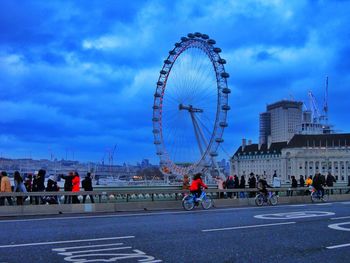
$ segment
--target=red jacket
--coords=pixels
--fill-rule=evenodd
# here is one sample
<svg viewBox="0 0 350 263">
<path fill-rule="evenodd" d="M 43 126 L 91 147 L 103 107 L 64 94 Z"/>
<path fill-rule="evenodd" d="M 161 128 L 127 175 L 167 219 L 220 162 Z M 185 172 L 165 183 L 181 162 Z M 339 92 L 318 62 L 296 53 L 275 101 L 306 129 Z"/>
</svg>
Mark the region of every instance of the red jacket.
<svg viewBox="0 0 350 263">
<path fill-rule="evenodd" d="M 80 177 L 78 176 L 74 176 L 73 180 L 72 178 L 73 189 L 72 187 L 72 192 L 79 192 L 80 190 Z"/>
<path fill-rule="evenodd" d="M 205 188 L 208 188 L 206 184 L 204 184 L 202 180 L 199 178 L 197 179 L 192 181 L 190 188 L 190 191 L 195 191 L 199 190 L 201 186 Z"/>
</svg>

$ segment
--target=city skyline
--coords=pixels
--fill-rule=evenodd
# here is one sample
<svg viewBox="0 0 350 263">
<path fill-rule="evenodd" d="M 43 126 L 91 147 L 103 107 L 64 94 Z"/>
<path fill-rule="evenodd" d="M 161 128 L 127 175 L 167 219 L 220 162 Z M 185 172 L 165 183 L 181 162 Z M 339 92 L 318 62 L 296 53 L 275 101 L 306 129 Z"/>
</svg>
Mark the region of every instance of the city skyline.
<svg viewBox="0 0 350 263">
<path fill-rule="evenodd" d="M 211 1 L 177 1 L 173 3 L 158 1 L 135 1 L 129 2 L 113 1 L 65 2 L 1 1 L 0 6 L 0 113 L 0 156 L 7 158 L 51 158 L 98 162 L 111 156 L 115 163 L 134 163 L 145 158 L 155 164 L 158 160 L 153 142 L 152 127 L 152 112 L 153 96 L 160 70 L 164 60 L 176 41 L 190 32 L 202 32 L 214 39 L 222 50 L 221 56 L 227 60 L 226 70 L 230 75 L 228 85 L 232 92 L 229 99 L 231 110 L 228 114 L 229 127 L 225 131 L 223 148 L 220 157 L 227 159 L 234 154 L 243 137 L 257 142 L 259 134 L 258 119 L 266 104 L 286 98 L 307 102 L 307 92 L 312 89 L 322 109 L 325 77 L 329 75 L 329 119 L 337 131 L 346 132 L 350 130 L 347 113 L 349 107 L 345 98 L 349 95 L 350 65 L 347 58 L 350 54 L 348 30 L 350 3 L 341 1 L 326 2 L 322 1 Z"/>
</svg>

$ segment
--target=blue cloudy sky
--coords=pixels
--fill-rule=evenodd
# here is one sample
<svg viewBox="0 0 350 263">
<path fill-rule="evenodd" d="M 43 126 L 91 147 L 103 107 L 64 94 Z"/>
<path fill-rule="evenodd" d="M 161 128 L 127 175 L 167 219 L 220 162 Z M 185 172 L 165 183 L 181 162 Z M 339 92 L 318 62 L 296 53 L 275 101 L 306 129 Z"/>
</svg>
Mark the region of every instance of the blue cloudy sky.
<svg viewBox="0 0 350 263">
<path fill-rule="evenodd" d="M 258 116 L 265 108 L 266 104 L 287 97 L 307 101 L 307 93 L 310 88 L 318 99 L 321 108 L 325 75 L 329 75 L 329 116 L 338 131 L 350 131 L 349 117 L 350 73 L 350 1 L 306 1 L 252 0 L 192 1 L 188 0 L 168 1 L 120 1 L 116 0 L 62 1 L 15 1 L 1 0 L 0 5 L 0 150 L 3 157 L 49 158 L 51 152 L 56 157 L 83 160 L 99 161 L 117 144 L 114 160 L 119 163 L 126 161 L 131 163 L 146 158 L 156 162 L 152 131 L 152 107 L 156 81 L 163 62 L 174 43 L 189 32 L 203 32 L 214 38 L 222 49 L 222 57 L 227 60 L 226 70 L 230 73 L 229 86 L 232 90 L 230 98 L 229 127 L 225 132 L 225 151 L 233 153 L 244 137 L 258 141 Z"/>
</svg>

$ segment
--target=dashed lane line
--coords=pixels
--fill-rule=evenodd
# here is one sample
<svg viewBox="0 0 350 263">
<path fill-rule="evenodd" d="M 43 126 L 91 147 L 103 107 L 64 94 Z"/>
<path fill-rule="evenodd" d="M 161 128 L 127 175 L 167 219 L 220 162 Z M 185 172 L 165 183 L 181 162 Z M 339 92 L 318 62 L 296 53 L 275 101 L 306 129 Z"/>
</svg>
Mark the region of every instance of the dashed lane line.
<svg viewBox="0 0 350 263">
<path fill-rule="evenodd" d="M 350 245 L 350 243 L 346 243 L 348 244 L 344 244 L 332 246 L 326 247 L 328 249 L 334 249 L 338 248 L 349 247 Z"/>
<path fill-rule="evenodd" d="M 100 238 L 94 239 L 76 240 L 69 240 L 61 241 L 45 242 L 29 243 L 19 244 L 5 245 L 1 245 L 0 248 L 9 248 L 18 247 L 35 246 L 46 245 L 59 244 L 68 243 L 87 242 L 96 241 L 113 240 L 126 239 L 135 238 L 135 236 L 120 236 L 122 237 L 118 237 Z"/>
<path fill-rule="evenodd" d="M 283 225 L 294 224 L 297 222 L 286 222 L 284 223 L 277 223 L 269 224 L 251 225 L 244 226 L 232 227 L 221 228 L 211 229 L 207 229 L 201 231 L 203 232 L 210 232 L 221 231 L 234 230 L 241 229 L 256 228 L 263 227 L 276 226 Z"/>
</svg>

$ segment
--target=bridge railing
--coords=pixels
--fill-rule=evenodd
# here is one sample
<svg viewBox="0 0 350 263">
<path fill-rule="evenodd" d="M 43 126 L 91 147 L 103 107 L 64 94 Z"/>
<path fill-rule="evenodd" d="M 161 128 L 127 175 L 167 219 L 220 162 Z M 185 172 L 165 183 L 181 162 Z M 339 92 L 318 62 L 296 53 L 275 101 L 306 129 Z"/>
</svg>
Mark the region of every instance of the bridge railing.
<svg viewBox="0 0 350 263">
<path fill-rule="evenodd" d="M 4 197 L 10 197 L 15 205 L 17 197 L 22 197 L 24 200 L 24 205 L 35 204 L 35 198 L 40 203 L 45 202 L 46 197 L 57 197 L 58 204 L 64 205 L 64 200 L 66 196 L 78 196 L 78 200 L 82 203 L 83 196 L 86 196 L 86 203 L 91 203 L 89 195 L 93 196 L 96 203 L 109 203 L 132 202 L 137 202 L 148 201 L 155 202 L 162 201 L 181 200 L 185 194 L 189 194 L 189 190 L 169 188 L 160 188 L 156 188 L 138 189 L 139 188 L 130 189 L 132 188 L 124 189 L 121 188 L 115 189 L 73 192 L 57 191 L 59 192 L 29 192 L 25 193 L 19 192 L 12 192 L 6 193 L 0 192 L 0 200 Z M 256 188 L 230 189 L 225 189 L 221 190 L 216 188 L 210 188 L 206 190 L 206 193 L 214 199 L 244 199 L 254 197 L 260 191 Z M 304 196 L 309 195 L 309 187 L 299 187 L 295 188 L 287 187 L 282 187 L 280 188 L 268 188 L 268 190 L 277 193 L 279 197 Z M 327 194 L 334 195 L 342 195 L 350 193 L 350 187 L 346 186 L 337 186 L 333 187 L 324 187 Z"/>
</svg>

